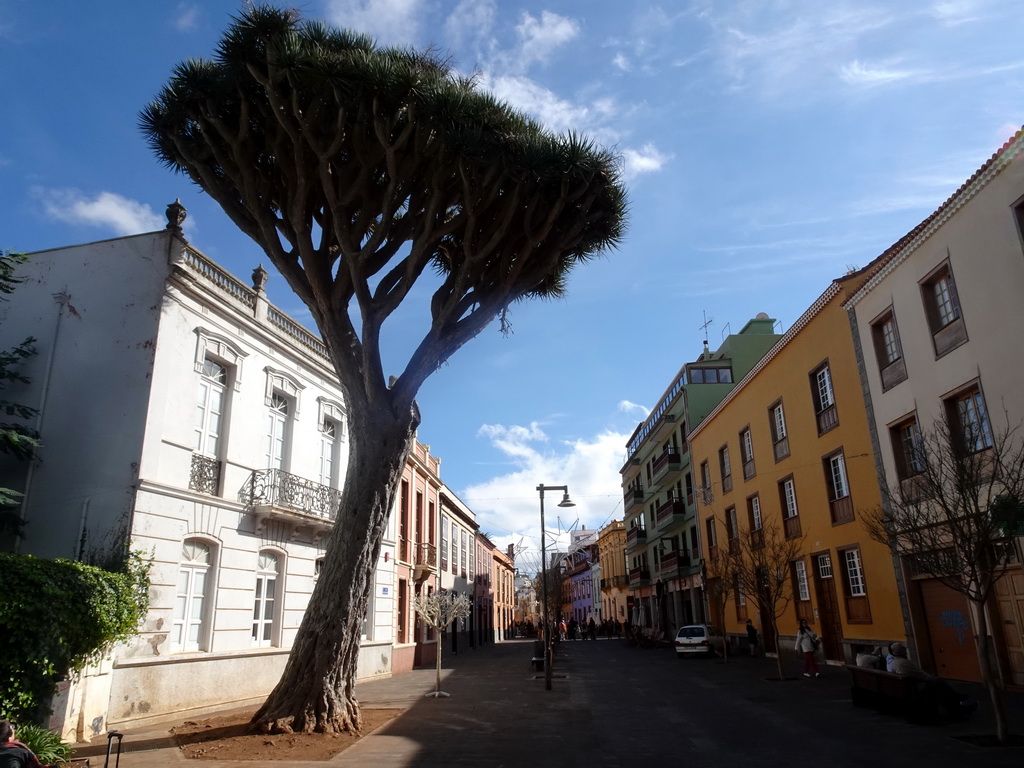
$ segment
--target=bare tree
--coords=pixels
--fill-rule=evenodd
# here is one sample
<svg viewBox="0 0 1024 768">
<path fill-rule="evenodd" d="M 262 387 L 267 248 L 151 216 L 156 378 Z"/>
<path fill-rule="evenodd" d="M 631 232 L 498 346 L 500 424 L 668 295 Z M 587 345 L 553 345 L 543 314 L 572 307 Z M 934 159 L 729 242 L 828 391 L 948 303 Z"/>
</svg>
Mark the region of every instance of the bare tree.
<svg viewBox="0 0 1024 768">
<path fill-rule="evenodd" d="M 702 561 L 702 571 L 706 598 L 712 615 L 707 619 L 724 631 L 724 621 L 728 603 L 737 574 L 737 566 L 735 557 L 729 547 L 715 546 L 709 552 L 709 556 Z M 728 662 L 729 643 L 725 642 L 725 661 Z"/>
<path fill-rule="evenodd" d="M 752 530 L 746 529 L 741 531 L 738 538 L 738 552 L 735 557 L 735 571 L 746 598 L 756 606 L 761 616 L 769 619 L 773 636 L 776 640 L 776 656 L 779 679 L 784 681 L 783 655 L 779 641 L 778 622 L 788 611 L 793 598 L 793 590 L 790 572 L 793 562 L 802 555 L 805 537 L 787 537 L 774 520 L 765 520 L 761 528 Z"/>
<path fill-rule="evenodd" d="M 222 38 L 213 60 L 192 59 L 178 65 L 160 95 L 140 114 L 141 127 L 158 159 L 198 184 L 265 253 L 309 309 L 325 342 L 346 399 L 350 446 L 345 486 L 322 572 L 303 617 L 281 679 L 253 720 L 262 731 L 358 731 L 360 720 L 354 686 L 361 625 L 385 527 L 420 417 L 415 398 L 425 379 L 498 317 L 505 331 L 509 304 L 529 298 L 563 296 L 570 271 L 618 243 L 625 225 L 626 205 L 619 158 L 574 134 L 558 137 L 478 88 L 473 78 L 458 75 L 435 53 L 376 46 L 368 36 L 301 21 L 295 12 L 257 5 L 239 13 Z M 389 328 L 408 336 L 414 323 L 395 316 L 402 305 L 402 318 L 423 317 L 425 335 L 392 377 L 381 355 Z"/>
<path fill-rule="evenodd" d="M 441 690 L 442 647 L 440 635 L 446 628 L 457 620 L 466 618 L 470 615 L 472 602 L 468 595 L 451 592 L 435 592 L 428 595 L 417 595 L 413 597 L 412 606 L 426 624 L 433 628 L 438 638 L 436 660 L 436 690 L 426 695 L 437 697 L 450 695 Z"/>
<path fill-rule="evenodd" d="M 869 537 L 886 545 L 915 574 L 931 576 L 966 598 L 971 607 L 980 672 L 992 702 L 998 741 L 1008 739 L 1000 678 L 991 661 L 993 654 L 990 635 L 989 605 L 997 584 L 1014 558 L 1013 534 L 1024 534 L 1024 446 L 1019 425 L 993 430 L 986 415 L 981 411 L 975 419 L 959 412 L 937 422 L 926 432 L 915 432 L 904 445 L 905 478 L 891 485 L 882 482 L 882 506 L 860 514 Z"/>
</svg>

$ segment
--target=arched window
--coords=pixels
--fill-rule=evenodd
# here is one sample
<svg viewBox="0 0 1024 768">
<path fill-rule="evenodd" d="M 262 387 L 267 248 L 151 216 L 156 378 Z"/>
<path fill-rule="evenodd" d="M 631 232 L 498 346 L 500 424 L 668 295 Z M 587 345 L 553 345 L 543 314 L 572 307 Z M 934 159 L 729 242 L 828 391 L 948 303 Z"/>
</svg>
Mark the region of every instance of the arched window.
<svg viewBox="0 0 1024 768">
<path fill-rule="evenodd" d="M 172 649 L 178 651 L 197 651 L 206 649 L 207 639 L 204 623 L 208 609 L 206 600 L 212 564 L 212 554 L 210 546 L 204 542 L 187 538 L 183 543 L 176 592 L 172 632 Z"/>
<path fill-rule="evenodd" d="M 277 585 L 280 563 L 277 555 L 269 551 L 261 551 L 258 556 L 252 629 L 252 645 L 261 647 L 276 645 L 276 621 L 278 585 Z"/>
</svg>

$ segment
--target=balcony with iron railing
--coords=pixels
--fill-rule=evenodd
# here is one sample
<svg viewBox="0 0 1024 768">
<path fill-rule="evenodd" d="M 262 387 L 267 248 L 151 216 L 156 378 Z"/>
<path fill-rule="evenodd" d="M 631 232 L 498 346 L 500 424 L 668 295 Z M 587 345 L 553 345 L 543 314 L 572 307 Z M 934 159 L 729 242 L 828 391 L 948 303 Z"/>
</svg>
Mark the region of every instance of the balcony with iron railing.
<svg viewBox="0 0 1024 768">
<path fill-rule="evenodd" d="M 627 548 L 632 547 L 647 541 L 647 534 L 646 529 L 635 525 L 627 530 L 627 540 L 626 544 Z"/>
<path fill-rule="evenodd" d="M 629 583 L 631 588 L 649 585 L 650 583 L 650 572 L 648 568 L 644 567 L 631 568 L 629 572 Z"/>
<path fill-rule="evenodd" d="M 309 528 L 317 535 L 332 527 L 336 519 L 341 499 L 341 491 L 278 469 L 254 470 L 240 496 L 256 516 L 256 531 L 261 533 L 268 520 L 279 520 L 292 525 L 293 535 L 301 528 Z"/>
<path fill-rule="evenodd" d="M 415 548 L 414 577 L 414 581 L 418 584 L 437 572 L 437 548 L 434 544 L 426 543 L 418 543 Z"/>
<path fill-rule="evenodd" d="M 603 578 L 600 581 L 601 590 L 617 588 L 623 588 L 629 585 L 629 577 L 626 575 L 620 575 L 616 576 Z"/>
<path fill-rule="evenodd" d="M 661 531 L 669 528 L 676 523 L 682 522 L 686 518 L 687 512 L 687 508 L 683 499 L 672 496 L 670 496 L 667 501 L 658 506 L 655 513 L 656 526 L 657 530 Z"/>
<path fill-rule="evenodd" d="M 678 471 L 682 467 L 681 453 L 675 446 L 668 446 L 655 460 L 653 466 L 653 481 L 656 485 L 666 478 L 670 473 Z"/>
<path fill-rule="evenodd" d="M 659 576 L 662 578 L 671 578 L 682 575 L 688 572 L 691 567 L 692 560 L 688 551 L 671 550 L 662 554 L 659 569 Z"/>
<path fill-rule="evenodd" d="M 642 504 L 644 497 L 644 491 L 641 485 L 637 485 L 624 490 L 624 510 L 628 510 L 637 504 Z"/>
</svg>

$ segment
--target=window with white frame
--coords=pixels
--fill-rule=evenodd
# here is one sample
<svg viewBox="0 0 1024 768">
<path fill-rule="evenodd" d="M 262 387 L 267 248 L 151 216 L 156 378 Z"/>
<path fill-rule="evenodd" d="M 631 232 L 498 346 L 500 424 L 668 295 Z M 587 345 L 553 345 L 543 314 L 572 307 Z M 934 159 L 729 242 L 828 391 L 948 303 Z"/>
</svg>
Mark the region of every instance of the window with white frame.
<svg viewBox="0 0 1024 768">
<path fill-rule="evenodd" d="M 961 448 L 968 453 L 973 453 L 993 447 L 993 435 L 983 395 L 978 386 L 974 385 L 960 392 L 946 402 L 949 424 L 953 426 Z"/>
<path fill-rule="evenodd" d="M 750 531 L 761 531 L 763 524 L 760 503 L 758 494 L 748 498 L 748 512 Z"/>
<path fill-rule="evenodd" d="M 320 441 L 318 482 L 322 485 L 334 488 L 338 488 L 338 458 L 340 431 L 340 424 L 326 417 L 320 424 Z"/>
<path fill-rule="evenodd" d="M 289 434 L 291 405 L 288 399 L 282 393 L 274 392 L 267 412 L 265 442 L 265 460 L 267 469 L 286 470 L 287 445 Z"/>
<path fill-rule="evenodd" d="M 372 640 L 375 611 L 376 593 L 376 568 L 369 573 L 370 587 L 368 592 L 366 609 L 362 625 L 361 636 L 363 640 Z"/>
<path fill-rule="evenodd" d="M 446 515 L 441 515 L 441 538 L 440 553 L 441 561 L 440 568 L 442 572 L 447 571 L 448 565 L 448 519 Z"/>
<path fill-rule="evenodd" d="M 883 391 L 888 389 L 907 379 L 907 371 L 903 356 L 894 310 L 890 307 L 871 323 L 871 329 L 877 361 L 879 366 Z"/>
<path fill-rule="evenodd" d="M 838 419 L 836 409 L 835 398 L 829 365 L 827 361 L 811 372 L 812 388 L 812 396 L 819 435 L 825 433 L 838 425 Z"/>
<path fill-rule="evenodd" d="M 459 557 L 458 553 L 459 549 L 459 530 L 456 526 L 454 520 L 452 520 L 451 527 L 451 571 L 453 575 L 458 575 Z"/>
<path fill-rule="evenodd" d="M 755 476 L 755 472 L 753 448 L 751 431 L 749 427 L 745 427 L 739 434 L 739 438 L 741 457 L 743 468 L 744 479 L 748 480 Z"/>
<path fill-rule="evenodd" d="M 220 453 L 220 445 L 228 372 L 226 366 L 207 358 L 203 363 L 199 382 L 194 433 L 194 450 L 201 455 L 217 458 Z"/>
<path fill-rule="evenodd" d="M 848 549 L 843 552 L 848 592 L 850 596 L 862 596 L 866 595 L 864 573 L 860 554 L 858 549 Z"/>
<path fill-rule="evenodd" d="M 944 262 L 933 270 L 920 284 L 926 317 L 932 334 L 935 355 L 940 357 L 967 341 L 967 334 L 962 315 L 955 282 L 948 262 Z"/>
<path fill-rule="evenodd" d="M 816 558 L 819 579 L 829 579 L 833 577 L 832 564 L 830 554 L 826 553 L 821 553 Z"/>
<path fill-rule="evenodd" d="M 911 415 L 890 428 L 890 435 L 896 466 L 897 474 L 900 480 L 904 480 L 922 473 L 925 469 L 925 453 L 922 435 L 915 415 Z"/>
<path fill-rule="evenodd" d="M 787 519 L 796 517 L 798 513 L 794 482 L 792 478 L 784 480 L 781 485 L 783 505 L 783 516 Z"/>
<path fill-rule="evenodd" d="M 207 636 L 203 628 L 208 609 L 207 602 L 207 594 L 212 564 L 212 552 L 210 546 L 203 542 L 192 539 L 187 539 L 183 542 L 177 583 L 172 626 L 172 649 L 176 651 L 198 651 L 206 649 Z"/>
<path fill-rule="evenodd" d="M 460 530 L 461 544 L 461 567 L 460 572 L 464 578 L 467 574 L 467 563 L 468 555 L 467 550 L 468 536 L 466 530 Z"/>
<path fill-rule="evenodd" d="M 841 452 L 826 458 L 826 465 L 828 469 L 828 482 L 831 500 L 835 500 L 847 497 L 849 494 L 849 487 L 847 479 L 844 456 Z"/>
<path fill-rule="evenodd" d="M 805 562 L 801 559 L 793 562 L 797 591 L 797 596 L 800 601 L 809 601 L 810 597 L 808 579 Z"/>
<path fill-rule="evenodd" d="M 251 639 L 253 646 L 262 647 L 275 645 L 275 634 L 278 586 L 279 562 L 278 556 L 272 552 L 263 550 L 258 555 Z"/>
<path fill-rule="evenodd" d="M 728 446 L 724 445 L 719 450 L 719 462 L 722 481 L 722 488 L 723 494 L 732 490 L 732 478 L 730 456 Z"/>
<path fill-rule="evenodd" d="M 769 408 L 769 422 L 773 446 L 773 453 L 776 462 L 780 461 L 788 456 L 790 452 L 789 447 L 784 409 L 782 401 L 778 401 Z"/>
</svg>

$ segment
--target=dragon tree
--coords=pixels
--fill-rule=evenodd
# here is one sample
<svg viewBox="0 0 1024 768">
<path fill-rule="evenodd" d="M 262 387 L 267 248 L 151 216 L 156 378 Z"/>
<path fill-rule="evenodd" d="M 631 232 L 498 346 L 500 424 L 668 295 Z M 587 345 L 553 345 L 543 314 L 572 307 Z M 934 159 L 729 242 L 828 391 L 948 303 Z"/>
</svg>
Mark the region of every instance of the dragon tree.
<svg viewBox="0 0 1024 768">
<path fill-rule="evenodd" d="M 281 679 L 253 720 L 263 732 L 359 730 L 360 716 L 354 689 L 357 654 L 372 572 L 396 489 L 420 417 L 415 397 L 427 377 L 517 301 L 564 295 L 570 271 L 618 244 L 625 224 L 626 202 L 618 156 L 575 134 L 555 135 L 456 72 L 434 52 L 378 46 L 367 36 L 302 19 L 295 11 L 259 5 L 234 18 L 209 60 L 188 60 L 177 65 L 163 89 L 140 114 L 140 126 L 158 160 L 199 185 L 264 252 L 309 309 L 326 344 L 346 399 L 351 450 L 337 522 L 329 539 L 324 567 L 310 600 Z M 416 305 L 424 333 L 401 370 L 385 370 L 380 347 L 385 330 L 411 334 L 414 327 L 393 317 L 402 304 Z"/>
</svg>

